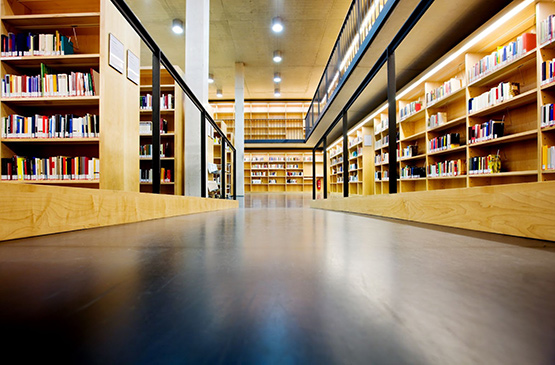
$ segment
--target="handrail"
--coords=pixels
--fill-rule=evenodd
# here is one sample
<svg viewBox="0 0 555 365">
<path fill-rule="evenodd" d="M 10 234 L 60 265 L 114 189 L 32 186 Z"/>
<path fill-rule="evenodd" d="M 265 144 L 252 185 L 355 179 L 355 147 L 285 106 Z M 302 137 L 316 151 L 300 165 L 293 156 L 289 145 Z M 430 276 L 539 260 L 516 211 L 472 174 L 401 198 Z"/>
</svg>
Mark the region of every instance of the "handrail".
<svg viewBox="0 0 555 365">
<path fill-rule="evenodd" d="M 323 73 L 305 118 L 306 139 L 308 139 L 318 122 L 320 117 L 324 114 L 342 84 L 350 74 L 353 67 L 358 61 L 362 53 L 367 49 L 370 42 L 375 36 L 399 0 L 353 0 L 349 8 L 348 12 Z"/>
<path fill-rule="evenodd" d="M 151 51 L 154 54 L 158 54 L 160 62 L 187 96 L 201 114 L 201 121 L 208 121 L 215 131 L 219 133 L 222 139 L 222 144 L 225 148 L 226 144 L 233 152 L 233 164 L 235 167 L 236 161 L 236 149 L 231 142 L 218 126 L 191 89 L 188 86 L 185 81 L 172 64 L 134 13 L 129 6 L 124 0 L 111 0 L 112 3 L 119 11 Z M 201 195 L 205 196 L 206 192 L 204 188 L 206 174 L 206 169 L 204 169 L 200 177 L 204 183 L 201 183 Z M 205 146 L 206 134 L 201 135 L 201 146 Z M 234 189 L 233 198 L 236 199 L 236 184 L 233 184 Z M 226 186 L 222 186 L 221 189 L 223 191 L 222 195 L 225 199 L 225 192 Z M 236 179 L 236 172 L 234 168 L 233 173 L 233 178 Z M 222 170 L 226 169 L 222 160 Z M 205 148 L 201 148 L 205 155 Z"/>
</svg>

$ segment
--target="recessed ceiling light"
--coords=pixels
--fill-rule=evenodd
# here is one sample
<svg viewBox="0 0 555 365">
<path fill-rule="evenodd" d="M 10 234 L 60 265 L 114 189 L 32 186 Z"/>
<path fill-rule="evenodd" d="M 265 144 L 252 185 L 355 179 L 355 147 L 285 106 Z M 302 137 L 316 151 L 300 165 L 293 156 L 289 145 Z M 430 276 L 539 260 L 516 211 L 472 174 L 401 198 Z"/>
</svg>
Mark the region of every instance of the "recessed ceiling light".
<svg viewBox="0 0 555 365">
<path fill-rule="evenodd" d="M 223 97 L 223 94 L 221 89 L 218 89 L 216 95 L 216 96 L 220 98 Z"/>
<path fill-rule="evenodd" d="M 278 63 L 282 61 L 282 59 L 281 52 L 279 50 L 275 50 L 277 51 L 274 51 L 273 56 L 273 61 L 276 63 Z"/>
<path fill-rule="evenodd" d="M 172 29 L 174 33 L 178 34 L 182 34 L 183 32 L 183 21 L 179 19 L 173 19 L 172 24 Z"/>
<path fill-rule="evenodd" d="M 280 97 L 281 95 L 280 90 L 279 88 L 275 88 L 274 92 L 274 96 L 276 97 Z"/>
<path fill-rule="evenodd" d="M 274 75 L 274 79 L 273 79 L 275 83 L 280 83 L 282 81 L 281 77 L 280 72 L 275 72 Z"/>
<path fill-rule="evenodd" d="M 208 83 L 213 83 L 214 81 L 214 79 L 213 74 L 210 73 L 208 77 Z"/>
<path fill-rule="evenodd" d="M 282 30 L 283 32 L 283 25 L 280 17 L 274 17 L 272 20 L 272 30 L 276 33 L 280 33 Z"/>
</svg>

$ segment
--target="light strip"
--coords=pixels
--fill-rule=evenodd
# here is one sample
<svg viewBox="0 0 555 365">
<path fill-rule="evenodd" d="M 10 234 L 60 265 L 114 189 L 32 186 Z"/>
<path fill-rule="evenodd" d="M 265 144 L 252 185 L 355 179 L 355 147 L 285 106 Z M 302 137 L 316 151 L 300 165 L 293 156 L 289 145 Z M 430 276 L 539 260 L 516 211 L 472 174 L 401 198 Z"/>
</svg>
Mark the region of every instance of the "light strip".
<svg viewBox="0 0 555 365">
<path fill-rule="evenodd" d="M 517 14 L 523 10 L 536 0 L 525 0 L 506 14 L 496 21 L 483 31 L 467 43 L 430 71 L 406 89 L 401 92 L 395 99 L 399 100 L 423 82 L 430 78 L 448 64 L 461 55 L 473 46 L 500 27 Z"/>
</svg>

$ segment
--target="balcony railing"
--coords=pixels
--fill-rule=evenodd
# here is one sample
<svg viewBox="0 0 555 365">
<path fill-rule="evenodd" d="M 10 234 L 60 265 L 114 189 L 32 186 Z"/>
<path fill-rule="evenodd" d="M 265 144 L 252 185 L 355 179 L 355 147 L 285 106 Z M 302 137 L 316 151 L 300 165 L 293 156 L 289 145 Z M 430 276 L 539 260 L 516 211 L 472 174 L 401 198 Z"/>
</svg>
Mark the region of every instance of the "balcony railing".
<svg viewBox="0 0 555 365">
<path fill-rule="evenodd" d="M 374 36 L 395 2 L 400 0 L 354 0 L 351 5 L 321 79 L 305 119 L 306 136 L 309 136 L 328 106 L 335 96 L 340 87 L 351 71 L 353 61 L 357 60 L 363 50 Z"/>
</svg>

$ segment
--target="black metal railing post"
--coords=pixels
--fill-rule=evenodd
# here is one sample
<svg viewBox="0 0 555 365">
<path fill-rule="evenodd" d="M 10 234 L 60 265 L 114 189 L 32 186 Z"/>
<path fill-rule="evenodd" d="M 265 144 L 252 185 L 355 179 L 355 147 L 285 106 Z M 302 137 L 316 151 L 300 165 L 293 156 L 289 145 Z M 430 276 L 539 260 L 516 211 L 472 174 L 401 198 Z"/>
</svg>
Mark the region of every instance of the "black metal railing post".
<svg viewBox="0 0 555 365">
<path fill-rule="evenodd" d="M 161 189 L 161 178 L 160 173 L 161 169 L 160 150 L 160 146 L 161 142 L 160 133 L 161 116 L 160 109 L 160 52 L 153 52 L 152 57 L 152 193 L 159 194 Z"/>
<path fill-rule="evenodd" d="M 323 193 L 323 199 L 327 199 L 328 191 L 328 182 L 327 175 L 328 177 L 327 164 L 327 135 L 324 135 L 323 140 L 323 170 L 324 168 L 323 181 L 324 186 Z"/>
<path fill-rule="evenodd" d="M 221 159 L 220 180 L 220 198 L 222 199 L 226 199 L 226 192 L 227 188 L 226 183 L 226 139 L 225 141 L 223 137 L 222 139 L 221 146 Z"/>
<path fill-rule="evenodd" d="M 387 76 L 388 104 L 389 144 L 388 148 L 389 158 L 389 193 L 393 194 L 397 193 L 397 134 L 396 119 L 397 115 L 396 104 L 396 81 L 395 58 L 395 52 L 388 49 L 387 66 Z"/>
<path fill-rule="evenodd" d="M 237 153 L 235 149 L 233 151 L 233 159 L 232 166 L 233 172 L 232 170 L 233 176 L 232 184 L 233 194 L 233 200 L 236 200 L 237 194 L 237 162 L 236 156 L 237 158 Z"/>
<path fill-rule="evenodd" d="M 317 181 L 316 162 L 316 150 L 317 146 L 315 146 L 312 151 L 312 173 L 313 177 L 312 196 L 313 200 L 316 200 L 316 193 Z"/>
<path fill-rule="evenodd" d="M 343 142 L 343 196 L 348 198 L 349 194 L 349 181 L 348 177 L 350 176 L 349 171 L 349 156 L 348 147 L 349 149 L 348 142 L 348 124 L 347 111 L 344 111 L 342 118 Z"/>
<path fill-rule="evenodd" d="M 201 142 L 200 140 L 201 155 L 200 166 L 201 172 L 200 176 L 201 180 L 201 197 L 206 198 L 207 196 L 207 145 L 206 122 L 206 113 L 203 109 L 201 112 L 201 123 L 200 128 Z"/>
</svg>

